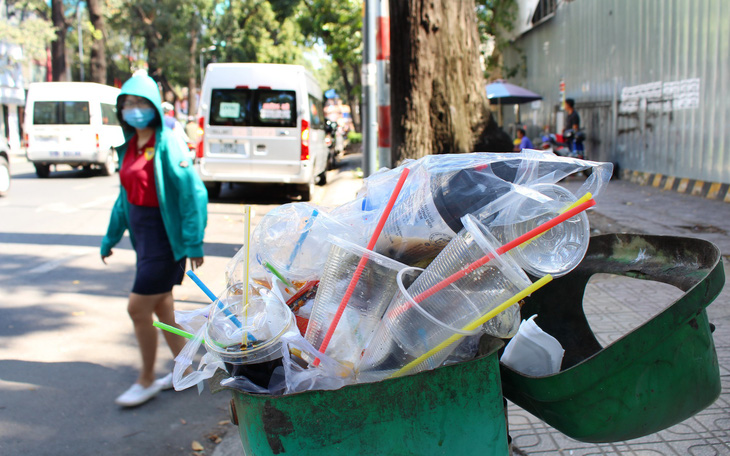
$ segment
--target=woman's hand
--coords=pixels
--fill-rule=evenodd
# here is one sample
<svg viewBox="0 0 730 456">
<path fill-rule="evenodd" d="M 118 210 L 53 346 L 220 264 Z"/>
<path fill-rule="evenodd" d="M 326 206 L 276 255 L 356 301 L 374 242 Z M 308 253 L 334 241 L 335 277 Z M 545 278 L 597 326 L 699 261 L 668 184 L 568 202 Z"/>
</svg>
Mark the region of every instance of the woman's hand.
<svg viewBox="0 0 730 456">
<path fill-rule="evenodd" d="M 204 258 L 202 257 L 198 257 L 194 258 L 190 258 L 191 269 L 194 271 L 201 266 L 204 262 Z"/>
<path fill-rule="evenodd" d="M 113 253 L 113 252 L 114 251 L 110 250 L 108 255 L 102 255 L 101 258 L 102 262 L 106 265 L 107 264 L 106 259 L 106 258 L 110 257 Z"/>
</svg>

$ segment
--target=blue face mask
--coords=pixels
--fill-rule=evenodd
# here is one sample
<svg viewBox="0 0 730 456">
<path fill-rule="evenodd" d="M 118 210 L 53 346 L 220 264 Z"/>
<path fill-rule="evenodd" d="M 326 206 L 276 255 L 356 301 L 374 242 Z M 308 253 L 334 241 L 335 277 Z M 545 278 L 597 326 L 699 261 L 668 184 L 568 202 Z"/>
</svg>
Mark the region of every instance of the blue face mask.
<svg viewBox="0 0 730 456">
<path fill-rule="evenodd" d="M 134 128 L 140 129 L 148 127 L 150 123 L 155 117 L 155 108 L 129 108 L 122 110 L 122 116 L 124 121 Z"/>
</svg>

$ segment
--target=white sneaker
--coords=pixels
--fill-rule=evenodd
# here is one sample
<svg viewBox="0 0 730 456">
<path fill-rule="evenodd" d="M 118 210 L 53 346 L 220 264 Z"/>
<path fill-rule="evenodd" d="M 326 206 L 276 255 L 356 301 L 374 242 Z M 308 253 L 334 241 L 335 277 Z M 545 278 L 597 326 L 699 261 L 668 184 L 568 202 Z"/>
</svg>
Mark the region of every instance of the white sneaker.
<svg viewBox="0 0 730 456">
<path fill-rule="evenodd" d="M 150 386 L 146 388 L 137 383 L 133 384 L 128 390 L 115 399 L 115 403 L 124 407 L 131 407 L 143 404 L 155 396 L 161 391 L 160 386 L 153 382 Z"/>
<path fill-rule="evenodd" d="M 165 376 L 155 380 L 154 383 L 156 385 L 160 388 L 161 391 L 169 390 L 173 388 L 174 387 L 173 382 L 173 373 L 169 373 Z"/>
</svg>

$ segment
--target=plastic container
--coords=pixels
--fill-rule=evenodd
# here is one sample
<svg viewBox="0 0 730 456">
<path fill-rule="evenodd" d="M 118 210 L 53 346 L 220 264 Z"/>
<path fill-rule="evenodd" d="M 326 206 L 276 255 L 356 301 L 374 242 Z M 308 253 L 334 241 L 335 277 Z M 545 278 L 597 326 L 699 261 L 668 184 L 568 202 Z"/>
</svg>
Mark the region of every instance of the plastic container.
<svg viewBox="0 0 730 456">
<path fill-rule="evenodd" d="M 360 261 L 363 257 L 367 257 L 362 273 L 342 314 L 338 324 L 324 353 L 342 363 L 352 366 L 359 360 L 361 352 L 397 290 L 396 274 L 408 266 L 342 239 L 330 237 L 330 249 L 309 320 L 305 337 L 315 348 L 319 349 L 331 324 Z"/>
<path fill-rule="evenodd" d="M 496 241 L 483 226 L 473 216 L 464 216 L 463 221 L 465 227 L 407 289 L 399 279 L 399 290 L 384 315 L 358 366 L 358 370 L 365 381 L 385 377 L 423 356 L 455 334 L 466 336 L 473 335 L 476 331 L 465 331 L 463 328 L 532 284 L 524 272 L 508 256 L 497 256 L 494 249 Z M 499 337 L 509 337 L 514 334 L 519 326 L 519 305 L 514 305 L 485 324 L 486 332 Z M 459 344 L 455 343 L 440 350 L 409 371 L 413 372 L 438 367 Z M 480 266 L 475 266 L 476 262 L 483 261 L 487 256 L 493 259 Z"/>
<path fill-rule="evenodd" d="M 590 232 L 589 220 L 586 212 L 582 212 L 556 226 L 529 242 L 511 250 L 508 254 L 527 272 L 537 278 L 550 273 L 553 277 L 562 276 L 576 267 L 582 260 L 588 247 Z M 490 231 L 501 244 L 506 244 L 567 210 L 577 199 L 570 191 L 557 184 L 536 184 L 528 187 L 548 199 L 542 201 L 514 192 L 504 201 L 496 217 L 489 225 Z"/>
<path fill-rule="evenodd" d="M 204 335 L 206 349 L 220 358 L 225 364 L 230 375 L 235 376 L 243 375 L 261 386 L 266 387 L 271 373 L 281 362 L 281 337 L 289 331 L 297 331 L 294 316 L 288 307 L 272 294 L 249 296 L 249 305 L 244 307 L 244 295 L 235 293 L 240 292 L 240 284 L 229 287 L 223 297 L 216 301 L 209 316 Z"/>
</svg>

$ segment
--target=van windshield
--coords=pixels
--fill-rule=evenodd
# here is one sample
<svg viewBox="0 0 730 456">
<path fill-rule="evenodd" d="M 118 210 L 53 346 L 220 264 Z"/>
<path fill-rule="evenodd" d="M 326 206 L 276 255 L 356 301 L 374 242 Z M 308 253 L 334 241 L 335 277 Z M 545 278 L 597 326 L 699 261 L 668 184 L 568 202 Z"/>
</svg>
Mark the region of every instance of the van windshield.
<svg viewBox="0 0 730 456">
<path fill-rule="evenodd" d="M 86 101 L 35 101 L 33 111 L 33 124 L 38 125 L 90 125 L 90 120 L 89 103 Z"/>
<path fill-rule="evenodd" d="M 282 90 L 236 88 L 238 89 L 213 89 L 211 95 L 211 103 L 209 125 L 226 126 L 265 126 L 296 127 L 296 96 L 295 91 Z"/>
</svg>

